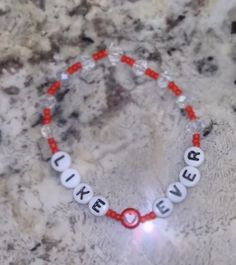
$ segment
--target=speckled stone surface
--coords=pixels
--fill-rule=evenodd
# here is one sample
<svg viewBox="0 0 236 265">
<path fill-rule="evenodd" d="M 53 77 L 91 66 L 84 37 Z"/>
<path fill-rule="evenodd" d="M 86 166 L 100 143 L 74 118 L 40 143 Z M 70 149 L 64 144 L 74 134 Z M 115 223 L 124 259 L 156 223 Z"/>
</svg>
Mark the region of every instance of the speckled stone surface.
<svg viewBox="0 0 236 265">
<path fill-rule="evenodd" d="M 140 1 L 72 0 L 68 1 L 28 0 L 0 0 L 0 213 L 0 265 L 71 265 L 75 264 L 146 265 L 236 265 L 236 84 L 236 35 L 231 32 L 231 24 L 236 18 L 236 0 L 210 0 L 167 1 L 161 0 Z M 146 59 L 150 65 L 160 71 L 167 69 L 178 83 L 193 100 L 199 114 L 212 121 L 212 129 L 202 142 L 202 147 L 206 154 L 206 163 L 201 167 L 202 179 L 196 187 L 188 190 L 187 200 L 176 206 L 170 218 L 154 220 L 153 227 L 141 226 L 133 232 L 108 219 L 92 217 L 87 207 L 80 206 L 73 201 L 71 192 L 61 186 L 57 175 L 49 165 L 50 152 L 40 134 L 40 117 L 37 113 L 37 101 L 55 79 L 57 71 L 76 61 L 81 54 L 89 54 L 112 43 L 117 42 L 121 48 L 137 58 Z M 114 68 L 105 60 L 89 76 L 73 78 L 69 88 L 60 91 L 55 116 L 56 135 L 62 149 L 69 152 L 83 179 L 92 185 L 95 193 L 104 195 L 118 212 L 128 207 L 138 208 L 142 213 L 149 211 L 155 198 L 163 196 L 169 184 L 178 179 L 178 173 L 183 166 L 183 152 L 192 142 L 185 130 L 186 120 L 174 104 L 174 97 L 169 93 L 162 95 L 155 82 L 142 77 L 136 77 L 124 64 Z"/>
</svg>

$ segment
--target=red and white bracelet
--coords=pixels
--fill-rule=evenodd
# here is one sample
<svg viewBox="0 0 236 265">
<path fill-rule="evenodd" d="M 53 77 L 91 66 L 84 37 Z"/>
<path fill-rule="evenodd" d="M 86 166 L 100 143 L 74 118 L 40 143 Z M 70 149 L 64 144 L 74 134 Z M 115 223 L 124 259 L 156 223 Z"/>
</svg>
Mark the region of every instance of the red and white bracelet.
<svg viewBox="0 0 236 265">
<path fill-rule="evenodd" d="M 101 50 L 95 53 L 90 57 L 86 56 L 82 56 L 80 61 L 73 64 L 64 72 L 59 74 L 59 79 L 51 85 L 46 94 L 42 98 L 40 102 L 40 106 L 43 112 L 43 125 L 41 129 L 41 133 L 47 140 L 52 153 L 51 162 L 53 169 L 60 173 L 60 180 L 62 185 L 69 189 L 73 189 L 73 196 L 76 202 L 80 204 L 88 204 L 90 212 L 96 216 L 107 216 L 121 223 L 127 228 L 135 228 L 140 224 L 154 219 L 158 217 L 163 218 L 169 216 L 173 210 L 173 205 L 183 201 L 186 197 L 188 188 L 195 186 L 200 181 L 200 173 L 198 167 L 204 162 L 204 153 L 200 148 L 200 141 L 204 128 L 202 121 L 197 117 L 193 108 L 184 94 L 181 88 L 169 77 L 167 73 L 160 74 L 147 66 L 147 62 L 143 60 L 136 60 L 124 54 L 120 48 L 112 44 L 108 49 Z M 151 211 L 143 215 L 137 210 L 133 208 L 128 208 L 119 213 L 111 209 L 107 200 L 102 196 L 94 196 L 93 190 L 89 184 L 82 182 L 79 172 L 71 166 L 71 158 L 69 154 L 59 149 L 57 142 L 53 136 L 51 124 L 52 120 L 52 110 L 56 103 L 55 95 L 60 88 L 67 83 L 71 76 L 77 72 L 81 71 L 86 73 L 96 66 L 96 62 L 107 57 L 113 66 L 120 62 L 126 64 L 131 67 L 134 73 L 138 76 L 145 75 L 156 81 L 160 89 L 169 89 L 177 97 L 176 102 L 179 109 L 184 110 L 189 121 L 188 129 L 192 134 L 192 146 L 187 149 L 184 154 L 184 159 L 186 166 L 179 172 L 179 181 L 170 184 L 166 192 L 166 197 L 161 197 L 154 201 Z"/>
</svg>

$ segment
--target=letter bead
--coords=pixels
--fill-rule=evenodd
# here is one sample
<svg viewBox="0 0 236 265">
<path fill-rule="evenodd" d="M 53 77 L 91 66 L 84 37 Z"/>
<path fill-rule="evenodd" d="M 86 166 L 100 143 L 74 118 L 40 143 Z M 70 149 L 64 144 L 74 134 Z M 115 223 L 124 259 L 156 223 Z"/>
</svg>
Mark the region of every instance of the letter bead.
<svg viewBox="0 0 236 265">
<path fill-rule="evenodd" d="M 167 198 L 163 197 L 156 200 L 153 205 L 153 210 L 157 216 L 158 217 L 164 218 L 169 216 L 172 213 L 173 209 L 173 205 L 169 198 Z"/>
<path fill-rule="evenodd" d="M 77 187 L 76 186 L 73 192 L 73 196 L 76 201 L 80 204 L 86 204 L 90 201 L 93 196 L 93 191 L 89 184 L 84 183 L 80 183 Z"/>
<path fill-rule="evenodd" d="M 180 182 L 176 182 L 171 184 L 170 184 L 167 190 L 167 196 L 172 202 L 177 203 L 181 202 L 186 198 L 187 194 L 187 190 L 185 186 L 181 183 Z"/>
<path fill-rule="evenodd" d="M 187 165 L 197 167 L 201 165 L 204 161 L 204 152 L 198 147 L 194 147 L 194 146 L 189 148 L 185 151 L 184 158 L 184 159 Z"/>
<path fill-rule="evenodd" d="M 62 172 L 60 178 L 61 184 L 65 187 L 69 189 L 75 188 L 80 182 L 80 176 L 78 171 L 74 169 L 70 168 Z"/>
<path fill-rule="evenodd" d="M 109 208 L 109 204 L 108 202 L 104 197 L 100 196 L 95 196 L 90 200 L 89 204 L 89 208 L 91 213 L 96 216 L 102 216 L 106 214 Z"/>
<path fill-rule="evenodd" d="M 201 175 L 200 177 L 200 172 L 197 168 L 190 166 L 185 166 L 180 172 L 179 177 L 180 181 L 184 186 L 188 187 L 192 187 L 197 186 L 195 185 L 199 182 Z"/>
<path fill-rule="evenodd" d="M 71 163 L 71 158 L 69 154 L 65 152 L 61 151 L 59 151 L 54 154 L 51 159 L 51 164 L 54 170 L 59 171 L 57 172 L 62 172 L 68 168 L 70 167 Z"/>
</svg>

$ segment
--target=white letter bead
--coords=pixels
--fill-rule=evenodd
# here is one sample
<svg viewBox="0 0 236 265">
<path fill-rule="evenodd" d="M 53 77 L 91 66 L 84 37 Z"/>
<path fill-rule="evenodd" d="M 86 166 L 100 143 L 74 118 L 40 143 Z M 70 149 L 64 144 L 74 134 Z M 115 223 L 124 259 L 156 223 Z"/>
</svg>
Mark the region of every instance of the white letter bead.
<svg viewBox="0 0 236 265">
<path fill-rule="evenodd" d="M 79 184 L 80 180 L 80 176 L 77 170 L 70 168 L 62 172 L 60 178 L 61 184 L 65 187 L 70 189 L 74 188 Z"/>
<path fill-rule="evenodd" d="M 181 183 L 187 187 L 194 187 L 199 182 L 200 178 L 200 172 L 197 168 L 190 166 L 185 166 L 180 172 L 179 178 Z"/>
<path fill-rule="evenodd" d="M 199 148 L 194 146 L 189 148 L 185 151 L 184 158 L 184 159 L 187 165 L 197 167 L 201 165 L 204 161 L 204 152 Z"/>
<path fill-rule="evenodd" d="M 71 159 L 69 154 L 65 152 L 61 151 L 59 151 L 54 154 L 51 159 L 51 164 L 53 168 L 54 169 L 59 172 L 63 172 L 65 170 L 70 167 L 71 163 Z"/>
<path fill-rule="evenodd" d="M 167 190 L 167 196 L 172 202 L 177 203 L 181 202 L 186 198 L 187 194 L 187 190 L 185 186 L 181 183 L 180 182 L 176 182 L 171 184 L 170 184 Z"/>
<path fill-rule="evenodd" d="M 153 210 L 157 216 L 157 217 L 161 217 L 164 218 L 169 216 L 173 210 L 173 205 L 169 198 L 167 198 L 163 197 L 156 200 L 153 205 Z"/>
<path fill-rule="evenodd" d="M 76 186 L 73 192 L 73 196 L 76 201 L 81 204 L 86 204 L 90 201 L 93 196 L 93 191 L 89 184 L 83 183 L 81 183 L 77 186 Z"/>
<path fill-rule="evenodd" d="M 89 203 L 89 208 L 91 213 L 96 216 L 102 216 L 106 214 L 109 208 L 109 204 L 108 202 L 104 197 L 100 196 L 96 196 L 92 198 Z"/>
</svg>

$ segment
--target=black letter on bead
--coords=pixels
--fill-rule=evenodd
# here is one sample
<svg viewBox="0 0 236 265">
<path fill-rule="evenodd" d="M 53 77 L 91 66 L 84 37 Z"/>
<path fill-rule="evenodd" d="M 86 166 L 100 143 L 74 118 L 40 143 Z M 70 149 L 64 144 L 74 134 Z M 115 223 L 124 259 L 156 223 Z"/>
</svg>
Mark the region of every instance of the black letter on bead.
<svg viewBox="0 0 236 265">
<path fill-rule="evenodd" d="M 191 150 L 188 154 L 188 159 L 191 160 L 199 161 L 199 158 L 196 157 L 201 154 L 199 153 L 201 152 L 196 152 L 192 150 L 192 152 Z"/>
<path fill-rule="evenodd" d="M 72 174 L 71 176 L 66 179 L 66 182 L 70 181 L 75 175 L 76 174 Z"/>
<path fill-rule="evenodd" d="M 63 154 L 62 156 L 61 156 L 55 160 L 55 165 L 58 166 L 58 161 L 59 161 L 65 157 Z"/>
<path fill-rule="evenodd" d="M 94 204 L 92 207 L 92 209 L 98 213 L 99 213 L 99 210 L 96 208 L 101 208 L 101 205 L 99 204 L 105 205 L 105 202 L 100 199 L 98 199 Z"/>
<path fill-rule="evenodd" d="M 90 191 L 85 191 L 84 193 L 84 189 L 86 188 L 84 185 L 84 187 L 80 189 L 78 193 L 76 193 L 76 195 L 77 197 L 80 193 L 80 200 L 83 200 L 83 195 L 90 193 Z"/>
<path fill-rule="evenodd" d="M 192 182 L 192 180 L 193 182 L 196 177 L 196 174 L 191 175 L 190 172 L 187 176 L 187 171 L 188 173 L 187 169 L 183 172 L 183 176 L 182 174 L 183 178 L 184 178 Z"/>
<path fill-rule="evenodd" d="M 162 200 L 156 204 L 156 206 L 162 214 L 163 214 L 167 213 L 170 209 L 169 208 L 165 208 L 164 204 L 163 206 L 162 203 L 163 205 L 163 200 Z"/>
<path fill-rule="evenodd" d="M 180 191 L 176 185 L 173 185 L 173 186 L 175 190 L 173 191 L 174 190 L 170 190 L 170 194 L 171 193 L 179 197 L 183 196 L 182 195 L 181 191 Z"/>
</svg>

